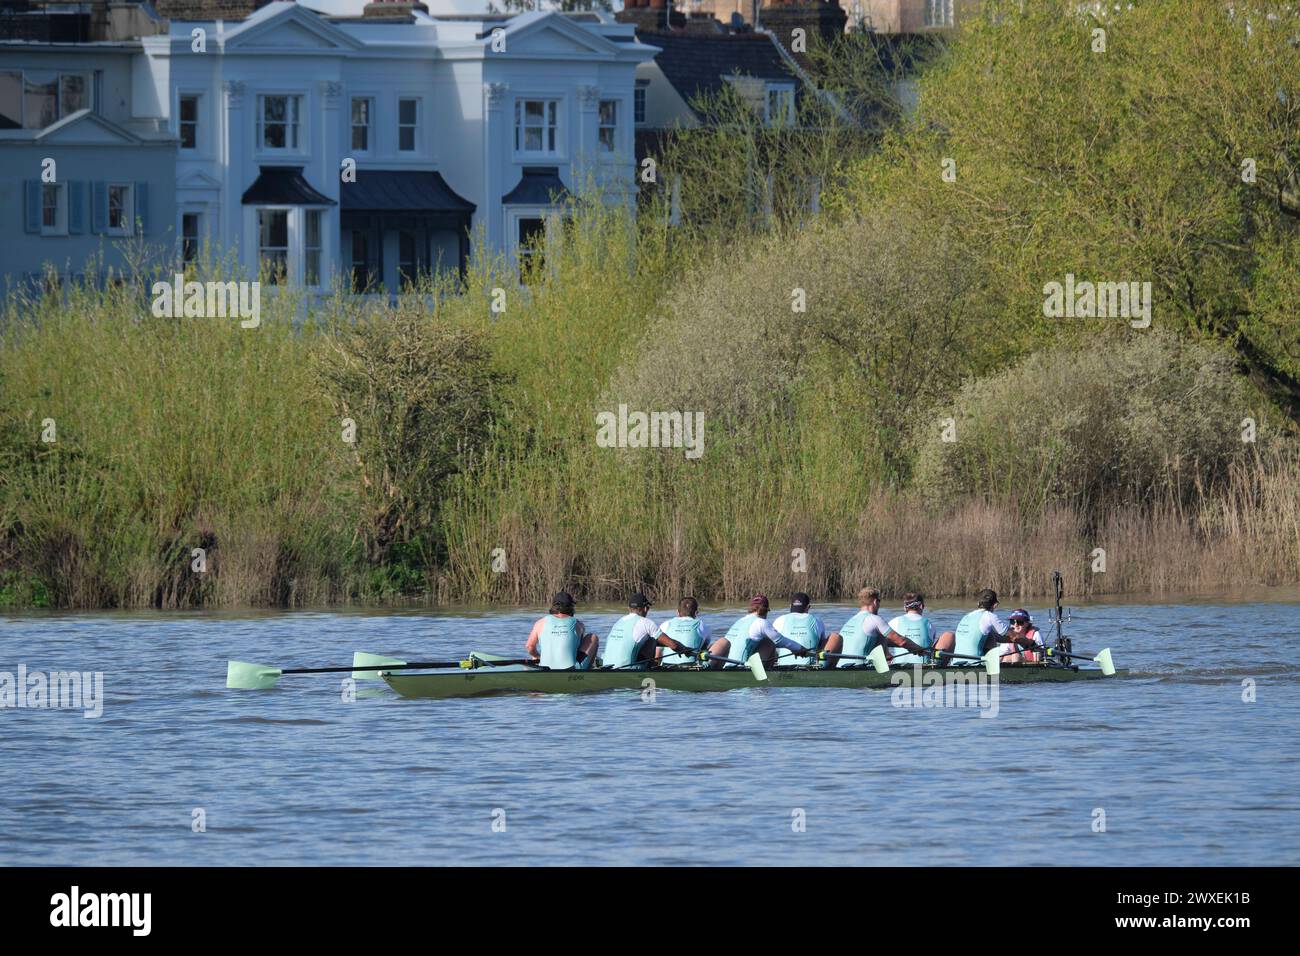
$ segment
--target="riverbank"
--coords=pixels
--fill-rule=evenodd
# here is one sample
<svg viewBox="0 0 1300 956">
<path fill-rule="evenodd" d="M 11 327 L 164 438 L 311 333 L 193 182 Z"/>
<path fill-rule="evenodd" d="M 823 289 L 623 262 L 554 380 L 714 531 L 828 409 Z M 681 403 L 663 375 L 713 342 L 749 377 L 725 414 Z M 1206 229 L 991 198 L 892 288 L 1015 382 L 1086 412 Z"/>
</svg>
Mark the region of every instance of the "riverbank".
<svg viewBox="0 0 1300 956">
<path fill-rule="evenodd" d="M 1175 593 L 1300 582 L 1300 208 L 1294 178 L 1300 134 L 1277 91 L 1300 86 L 1289 23 L 1266 19 L 1247 31 L 1215 0 L 1107 12 L 1113 46 L 1098 56 L 1086 16 L 1064 3 L 967 21 L 921 77 L 918 114 L 852 140 L 810 115 L 778 135 L 757 120 L 682 133 L 664 158 L 683 188 L 647 197 L 635 222 L 599 196 L 576 193 L 528 284 L 480 246 L 466 275 L 425 282 L 393 304 L 333 291 L 311 300 L 264 275 L 259 321 L 155 315 L 148 302 L 153 279 L 176 271 L 162 251 L 139 250 L 136 269 L 99 290 L 71 285 L 6 305 L 0 321 L 0 605 L 159 608 L 475 602 L 537 603 L 564 587 L 586 600 L 617 600 L 629 590 L 734 601 L 757 589 L 848 596 L 864 585 L 958 597 L 990 584 L 1011 597 L 1042 597 L 1059 567 L 1072 594 Z M 765 173 L 786 198 L 821 180 L 817 212 L 718 187 L 755 162 L 786 158 Z M 189 267 L 200 282 L 228 278 L 220 260 Z M 799 153 L 776 148 L 798 132 Z"/>
</svg>

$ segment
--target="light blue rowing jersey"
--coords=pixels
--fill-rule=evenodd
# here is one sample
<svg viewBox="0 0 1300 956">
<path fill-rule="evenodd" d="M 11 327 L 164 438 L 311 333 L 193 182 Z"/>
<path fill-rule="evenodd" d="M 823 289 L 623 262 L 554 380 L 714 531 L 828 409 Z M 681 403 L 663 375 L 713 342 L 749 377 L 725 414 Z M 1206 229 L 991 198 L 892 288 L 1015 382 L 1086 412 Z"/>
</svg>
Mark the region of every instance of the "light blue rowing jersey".
<svg viewBox="0 0 1300 956">
<path fill-rule="evenodd" d="M 548 614 L 545 618 L 539 636 L 539 647 L 540 665 L 555 670 L 574 669 L 577 665 L 577 653 L 581 638 L 578 629 L 577 619 L 573 617 L 559 617 Z"/>
<path fill-rule="evenodd" d="M 739 662 L 743 664 L 752 652 L 752 646 L 756 643 L 749 638 L 750 629 L 753 623 L 759 616 L 755 613 L 750 613 L 737 620 L 729 629 L 726 636 L 730 646 L 727 656 L 730 660 Z"/>
<path fill-rule="evenodd" d="M 981 608 L 964 615 L 955 631 L 955 642 L 953 650 L 955 654 L 981 657 L 988 649 L 985 645 L 987 639 L 993 636 L 1000 638 L 1007 633 L 1008 627 L 997 615 L 990 611 Z M 956 659 L 951 662 L 955 665 L 975 664 L 974 661 Z"/>
<path fill-rule="evenodd" d="M 843 643 L 842 654 L 849 656 L 837 662 L 840 667 L 867 666 L 866 662 L 850 659 L 852 657 L 864 657 L 882 642 L 881 630 L 889 627 L 878 615 L 863 609 L 847 621 L 840 630 Z M 864 624 L 868 626 L 870 633 L 864 630 Z"/>
<path fill-rule="evenodd" d="M 933 647 L 935 642 L 935 631 L 932 622 L 924 616 L 911 613 L 906 613 L 895 618 L 889 622 L 889 629 L 926 649 Z M 928 663 L 929 661 L 898 647 L 891 647 L 892 655 L 889 663 L 908 665 L 919 663 Z"/>
<path fill-rule="evenodd" d="M 806 648 L 817 649 L 825 635 L 825 629 L 821 620 L 811 613 L 790 612 L 782 615 L 773 623 L 773 627 L 782 635 Z M 784 649 L 779 649 L 776 662 L 778 666 L 795 666 L 816 663 L 816 657 L 799 657 Z"/>
<path fill-rule="evenodd" d="M 637 655 L 648 638 L 655 635 L 659 629 L 649 617 L 643 617 L 629 612 L 619 619 L 606 638 L 601 653 L 601 662 L 604 667 L 646 667 L 646 661 L 637 661 Z"/>
<path fill-rule="evenodd" d="M 707 626 L 699 618 L 678 616 L 666 622 L 661 626 L 661 630 L 671 638 L 695 650 L 700 650 L 707 636 Z M 660 661 L 661 664 L 691 664 L 696 662 L 696 658 L 688 657 L 666 650 Z"/>
</svg>

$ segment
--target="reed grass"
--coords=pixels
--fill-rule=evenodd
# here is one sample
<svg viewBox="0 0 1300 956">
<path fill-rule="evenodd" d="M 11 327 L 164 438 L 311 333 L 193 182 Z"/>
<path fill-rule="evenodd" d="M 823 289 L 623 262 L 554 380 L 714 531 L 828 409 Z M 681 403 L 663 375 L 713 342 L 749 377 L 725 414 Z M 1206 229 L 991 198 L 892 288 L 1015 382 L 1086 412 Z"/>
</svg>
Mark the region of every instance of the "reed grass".
<svg viewBox="0 0 1300 956">
<path fill-rule="evenodd" d="M 776 595 L 803 589 L 826 601 L 872 583 L 890 595 L 918 588 L 933 597 L 962 596 L 989 585 L 1018 600 L 1044 596 L 1058 567 L 1073 594 L 1176 593 L 1300 581 L 1300 475 L 1293 443 L 1280 440 L 1235 458 L 1194 428 L 1179 441 L 1217 456 L 1213 482 L 1186 487 L 1176 480 L 1115 484 L 1112 495 L 1084 500 L 1044 478 L 1011 488 L 976 477 L 936 499 L 901 469 L 883 466 L 883 447 L 915 464 L 902 437 L 928 401 L 951 401 L 980 369 L 908 369 L 928 387 L 900 394 L 888 366 L 864 368 L 859 356 L 799 331 L 855 330 L 865 321 L 849 297 L 818 326 L 789 315 L 788 280 L 819 251 L 814 241 L 792 247 L 793 264 L 779 264 L 779 243 L 744 254 L 681 248 L 654 217 L 638 226 L 594 203 L 548 252 L 546 277 L 521 289 L 493 257 L 481 254 L 463 285 L 424 288 L 397 306 L 337 296 L 309 307 L 291 294 L 264 297 L 261 328 L 246 331 L 233 319 L 158 319 L 148 313 L 143 276 L 101 289 L 77 285 L 7 309 L 0 335 L 0 603 L 70 607 L 296 606 L 387 601 L 537 603 L 564 587 L 586 600 L 616 599 L 642 588 L 662 605 L 687 592 L 708 600 L 740 601 L 757 589 Z M 340 440 L 340 385 L 322 372 L 344 341 L 371 363 L 397 346 L 396 336 L 443 329 L 482 340 L 500 410 L 471 449 L 399 514 L 419 511 L 423 546 L 380 553 L 366 545 L 375 508 L 355 453 Z M 598 448 L 594 414 L 625 397 L 643 408 L 707 412 L 705 452 L 689 460 L 682 449 Z M 881 335 L 924 334 L 933 318 L 860 298 Z M 393 373 L 380 399 L 400 409 L 407 398 L 428 412 L 439 394 Z M 847 297 L 855 259 L 837 252 L 808 274 Z M 904 261 L 876 261 L 872 296 L 909 294 Z M 773 378 L 750 354 L 774 340 L 802 352 Z M 1072 447 L 1105 483 L 1105 449 L 1075 440 Z M 822 238 L 884 236 L 875 219 Z M 1033 356 L 1049 345 L 1015 340 L 1004 350 Z M 1091 553 L 1106 549 L 1107 571 L 1093 574 Z M 41 441 L 43 420 L 54 419 L 58 441 Z M 436 445 L 398 446 L 391 454 L 425 454 Z M 194 548 L 207 551 L 207 571 L 192 570 Z M 978 356 L 998 351 L 984 326 Z M 493 289 L 506 292 L 505 312 L 492 311 Z M 1104 355 L 1086 373 L 1105 373 Z"/>
</svg>

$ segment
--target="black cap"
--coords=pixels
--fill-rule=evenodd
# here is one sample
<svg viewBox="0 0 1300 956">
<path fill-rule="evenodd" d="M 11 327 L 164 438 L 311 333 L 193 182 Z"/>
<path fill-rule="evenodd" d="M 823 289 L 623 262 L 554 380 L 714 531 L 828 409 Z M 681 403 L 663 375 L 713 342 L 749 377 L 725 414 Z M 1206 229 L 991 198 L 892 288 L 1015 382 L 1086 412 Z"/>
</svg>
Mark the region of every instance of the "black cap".
<svg viewBox="0 0 1300 956">
<path fill-rule="evenodd" d="M 629 608 L 646 607 L 650 607 L 651 603 L 644 593 L 640 592 L 636 592 L 629 597 L 628 604 Z"/>
<path fill-rule="evenodd" d="M 806 611 L 810 604 L 810 597 L 807 593 L 801 592 L 797 592 L 792 595 L 791 602 L 791 611 L 800 612 Z"/>
<path fill-rule="evenodd" d="M 564 591 L 556 593 L 552 599 L 552 605 L 559 606 L 571 606 L 575 603 L 572 595 Z"/>
</svg>

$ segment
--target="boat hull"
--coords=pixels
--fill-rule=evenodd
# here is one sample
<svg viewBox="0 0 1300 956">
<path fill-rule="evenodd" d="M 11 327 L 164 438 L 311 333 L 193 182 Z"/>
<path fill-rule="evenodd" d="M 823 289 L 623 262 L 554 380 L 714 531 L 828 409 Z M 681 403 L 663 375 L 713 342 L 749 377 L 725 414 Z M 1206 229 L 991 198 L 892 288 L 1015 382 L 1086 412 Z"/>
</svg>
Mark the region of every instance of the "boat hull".
<svg viewBox="0 0 1300 956">
<path fill-rule="evenodd" d="M 620 690 L 640 690 L 648 689 L 697 692 L 716 692 L 747 688 L 790 688 L 799 687 L 889 689 L 895 676 L 912 671 L 900 669 L 888 674 L 880 674 L 871 669 L 823 669 L 786 667 L 769 669 L 767 680 L 759 683 L 748 669 L 707 670 L 677 669 L 606 671 L 548 671 L 483 667 L 467 671 L 436 673 L 411 673 L 385 672 L 382 677 L 401 697 L 438 699 L 528 693 L 593 693 Z M 1103 679 L 1100 669 L 1077 669 L 1036 665 L 1004 665 L 999 674 L 1000 683 L 1064 682 Z M 981 667 L 923 668 L 923 675 L 963 675 L 967 680 L 988 679 Z"/>
</svg>

